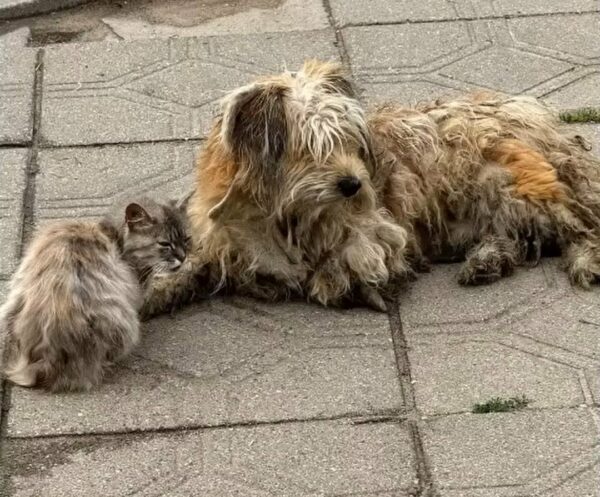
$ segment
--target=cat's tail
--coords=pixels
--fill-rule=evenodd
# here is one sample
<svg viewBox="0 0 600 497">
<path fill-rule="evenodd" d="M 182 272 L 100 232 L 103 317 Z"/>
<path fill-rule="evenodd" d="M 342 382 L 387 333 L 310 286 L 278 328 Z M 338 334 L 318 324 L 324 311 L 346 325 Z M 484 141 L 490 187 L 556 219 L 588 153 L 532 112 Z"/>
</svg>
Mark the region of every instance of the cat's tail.
<svg viewBox="0 0 600 497">
<path fill-rule="evenodd" d="M 20 352 L 9 365 L 5 371 L 6 378 L 13 383 L 22 387 L 41 387 L 51 392 L 86 391 L 101 383 L 103 377 L 108 365 L 103 366 L 97 361 L 88 361 L 83 358 L 73 358 L 67 363 L 60 361 L 52 361 L 47 357 L 48 351 L 36 360 L 32 360 L 28 353 Z"/>
<path fill-rule="evenodd" d="M 38 366 L 35 364 L 30 362 L 24 355 L 20 354 L 13 365 L 8 367 L 5 371 L 5 374 L 8 380 L 17 385 L 24 387 L 33 387 L 37 384 L 40 371 Z"/>
</svg>

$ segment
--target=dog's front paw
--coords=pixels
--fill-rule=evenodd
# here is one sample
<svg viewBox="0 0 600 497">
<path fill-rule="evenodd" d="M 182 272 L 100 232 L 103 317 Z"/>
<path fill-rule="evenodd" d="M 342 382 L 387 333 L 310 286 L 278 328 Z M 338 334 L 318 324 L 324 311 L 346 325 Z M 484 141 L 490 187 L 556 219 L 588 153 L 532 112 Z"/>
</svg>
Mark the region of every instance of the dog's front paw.
<svg viewBox="0 0 600 497">
<path fill-rule="evenodd" d="M 337 305 L 351 292 L 351 283 L 350 276 L 347 270 L 341 267 L 338 260 L 330 259 L 319 268 L 309 279 L 307 293 L 309 297 L 325 306 L 330 305 Z"/>
<path fill-rule="evenodd" d="M 379 290 L 375 288 L 362 284 L 361 284 L 358 289 L 359 296 L 362 302 L 369 307 L 374 310 L 380 312 L 387 312 L 387 305 Z"/>
<path fill-rule="evenodd" d="M 407 231 L 402 227 L 392 222 L 386 221 L 382 221 L 376 225 L 375 230 L 377 242 L 381 247 L 385 254 L 385 263 L 389 273 L 392 278 L 403 278 L 410 270 L 411 265 L 407 258 L 409 237 Z"/>
</svg>

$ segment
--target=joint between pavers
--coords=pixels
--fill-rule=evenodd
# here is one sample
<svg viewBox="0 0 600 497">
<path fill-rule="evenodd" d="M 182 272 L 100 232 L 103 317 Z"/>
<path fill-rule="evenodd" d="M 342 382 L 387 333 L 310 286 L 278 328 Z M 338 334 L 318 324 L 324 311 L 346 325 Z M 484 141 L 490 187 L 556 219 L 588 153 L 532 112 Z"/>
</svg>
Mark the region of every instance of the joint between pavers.
<svg viewBox="0 0 600 497">
<path fill-rule="evenodd" d="M 388 302 L 388 313 L 399 380 L 404 403 L 408 415 L 407 424 L 415 459 L 417 482 L 416 495 L 422 497 L 437 497 L 439 493 L 433 479 L 430 462 L 423 445 L 419 427 L 419 414 L 416 404 L 416 400 L 408 351 L 409 347 L 405 337 L 398 298 Z"/>
<path fill-rule="evenodd" d="M 26 168 L 26 184 L 23 196 L 22 227 L 20 250 L 20 256 L 23 256 L 25 248 L 33 230 L 34 220 L 34 207 L 35 199 L 36 177 L 39 171 L 38 158 L 38 152 L 40 145 L 43 82 L 44 60 L 44 50 L 40 49 L 36 54 L 36 60 L 34 78 L 34 82 L 32 130 L 32 140 L 30 152 Z"/>
<path fill-rule="evenodd" d="M 459 22 L 487 21 L 510 19 L 539 18 L 547 17 L 576 16 L 594 14 L 600 12 L 600 10 L 588 10 L 584 11 L 554 12 L 540 13 L 518 14 L 503 14 L 476 16 L 464 16 L 448 19 L 403 19 L 391 21 L 355 22 L 348 22 L 338 27 L 338 29 L 360 27 L 383 26 L 390 26 L 414 24 L 422 24 L 452 23 Z M 329 0 L 324 0 L 327 4 Z"/>
<path fill-rule="evenodd" d="M 333 11 L 331 7 L 330 0 L 323 0 L 323 5 L 327 15 L 329 23 L 334 32 L 336 40 L 336 44 L 339 52 L 342 64 L 350 70 L 351 70 L 351 66 L 350 59 L 347 48 L 345 44 L 341 27 L 337 25 L 336 21 L 333 15 Z"/>
<path fill-rule="evenodd" d="M 183 144 L 185 143 L 200 144 L 206 139 L 203 136 L 198 138 L 169 138 L 161 139 L 141 140 L 110 142 L 75 143 L 63 143 L 57 144 L 45 142 L 42 138 L 37 145 L 38 150 L 59 149 L 83 149 L 96 148 L 119 147 L 127 147 L 141 145 L 168 144 Z"/>
<path fill-rule="evenodd" d="M 34 224 L 33 215 L 35 196 L 35 181 L 39 169 L 38 162 L 38 151 L 40 136 L 44 56 L 44 49 L 39 49 L 36 54 L 36 62 L 34 72 L 32 135 L 30 151 L 25 170 L 25 188 L 23 196 L 21 227 L 21 237 L 19 249 L 19 257 L 23 256 L 27 243 L 32 233 Z M 4 442 L 6 438 L 12 386 L 6 379 L 2 379 L 0 386 L 0 460 L 3 456 Z M 9 495 L 9 475 L 0 474 L 0 496 Z M 5 337 L 6 341 L 2 360 L 3 365 L 8 357 L 10 347 L 9 337 Z"/>
<path fill-rule="evenodd" d="M 119 436 L 139 436 L 206 431 L 229 430 L 235 428 L 252 428 L 296 424 L 325 423 L 335 421 L 356 425 L 376 423 L 392 423 L 399 424 L 408 421 L 401 410 L 382 410 L 370 412 L 350 412 L 327 416 L 326 415 L 307 418 L 293 418 L 259 421 L 255 420 L 221 423 L 223 424 L 207 424 L 199 423 L 167 427 L 132 429 L 93 432 L 49 433 L 37 435 L 5 435 L 4 440 L 44 440 L 62 438 L 102 437 Z M 0 497 L 4 494 L 0 493 Z"/>
</svg>

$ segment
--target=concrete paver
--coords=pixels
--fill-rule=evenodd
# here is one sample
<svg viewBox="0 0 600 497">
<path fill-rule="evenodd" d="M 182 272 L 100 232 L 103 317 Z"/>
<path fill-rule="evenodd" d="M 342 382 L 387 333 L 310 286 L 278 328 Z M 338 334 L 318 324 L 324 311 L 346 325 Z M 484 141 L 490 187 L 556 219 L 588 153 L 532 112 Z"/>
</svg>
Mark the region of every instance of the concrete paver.
<svg viewBox="0 0 600 497">
<path fill-rule="evenodd" d="M 588 409 L 564 409 L 562 410 L 538 411 L 526 410 L 522 412 L 451 416 L 427 420 L 424 432 L 424 445 L 431 459 L 432 469 L 442 491 L 446 495 L 445 489 L 454 490 L 448 495 L 469 495 L 470 489 L 479 489 L 480 493 L 470 495 L 499 495 L 507 497 L 527 495 L 536 495 L 547 487 L 546 482 L 550 480 L 557 486 L 589 468 L 590 463 L 597 459 L 595 444 L 597 439 L 595 424 Z M 586 488 L 595 488 L 585 482 Z M 569 495 L 561 492 L 557 495 Z"/>
<path fill-rule="evenodd" d="M 30 436 L 71 433 L 102 432 L 301 419 L 402 412 L 402 402 L 386 316 L 363 310 L 318 312 L 303 303 L 289 304 L 284 314 L 276 305 L 262 307 L 260 315 L 243 301 L 216 300 L 188 308 L 174 316 L 155 319 L 147 324 L 142 345 L 137 349 L 134 359 L 124 363 L 109 382 L 89 394 L 51 395 L 15 387 L 12 391 L 8 433 L 13 436 Z M 119 399 L 119 416 L 115 419 L 113 403 L 109 399 Z"/>
<path fill-rule="evenodd" d="M 396 2 L 385 0 L 372 0 L 368 2 L 352 2 L 341 0 L 330 0 L 333 16 L 338 25 L 343 26 L 349 25 L 415 22 L 442 20 L 464 19 L 480 17 L 491 17 L 568 13 L 599 12 L 600 8 L 595 0 L 575 0 L 567 2 L 560 0 L 550 0 L 545 2 L 522 0 L 486 0 L 474 2 L 463 0 L 454 1 L 448 0 L 427 0 L 416 3 L 412 2 Z"/>
<path fill-rule="evenodd" d="M 385 0 L 372 0 L 368 2 L 350 2 L 342 0 L 330 0 L 333 16 L 337 23 L 341 26 L 353 24 L 400 23 L 408 20 L 414 21 L 450 20 L 459 17 L 471 17 L 475 14 L 469 2 L 462 0 L 457 1 L 443 0 L 426 0 L 418 3 L 398 2 L 392 2 Z"/>
<path fill-rule="evenodd" d="M 0 0 L 0 20 L 4 20 L 19 17 L 28 16 L 41 13 L 50 12 L 59 9 L 71 7 L 86 2 L 90 0 Z"/>
<path fill-rule="evenodd" d="M 7 278 L 17 266 L 21 240 L 21 234 L 23 199 L 26 179 L 25 175 L 28 152 L 24 149 L 0 149 L 0 184 L 2 188 L 0 192 L 0 241 L 2 248 L 0 252 L 0 277 Z"/>
<path fill-rule="evenodd" d="M 598 105 L 597 94 L 593 89 L 597 84 L 598 49 L 594 33 L 598 30 L 599 16 L 596 12 L 578 15 L 568 14 L 537 18 L 520 18 L 465 21 L 346 27 L 343 32 L 354 73 L 367 101 L 377 102 L 391 98 L 413 104 L 422 101 L 480 89 L 489 89 L 509 93 L 529 93 L 559 108 L 574 108 L 583 106 Z M 565 31 L 565 26 L 570 26 L 564 36 L 556 37 L 556 32 Z M 536 29 L 530 29 L 534 21 Z"/>
<path fill-rule="evenodd" d="M 423 274 L 401 295 L 400 302 L 405 329 L 408 335 L 430 332 L 463 332 L 468 330 L 481 331 L 486 328 L 485 323 L 502 318 L 507 315 L 520 315 L 532 307 L 546 305 L 554 300 L 558 291 L 558 284 L 567 278 L 547 261 L 543 261 L 541 267 L 530 269 L 519 268 L 512 277 L 504 278 L 489 287 L 463 287 L 458 285 L 456 277 L 460 264 L 439 265 L 431 273 Z"/>
<path fill-rule="evenodd" d="M 41 139 L 48 145 L 66 145 L 197 138 L 206 134 L 215 112 L 218 100 L 230 90 L 249 82 L 261 74 L 280 71 L 284 66 L 297 67 L 307 57 L 338 58 L 334 34 L 330 29 L 303 33 L 281 33 L 213 38 L 172 39 L 125 43 L 107 42 L 97 45 L 66 45 L 49 49 L 46 53 Z M 80 62 L 72 64 L 74 57 Z"/>
<path fill-rule="evenodd" d="M 476 403 L 484 403 L 495 397 L 507 398 L 526 396 L 535 408 L 575 407 L 585 404 L 585 397 L 582 390 L 577 369 L 507 345 L 499 341 L 495 341 L 493 337 L 469 334 L 458 340 L 439 336 L 427 342 L 413 345 L 410 356 L 415 385 L 416 401 L 424 415 L 444 414 L 455 412 L 470 412 Z"/>
<path fill-rule="evenodd" d="M 600 11 L 598 3 L 593 0 L 573 0 L 566 2 L 559 0 L 536 1 L 522 0 L 490 0 L 473 3 L 475 8 L 479 16 L 491 15 L 506 16 L 536 15 L 563 13 L 575 13 L 596 12 Z"/>
<path fill-rule="evenodd" d="M 314 495 L 403 496 L 413 483 L 415 472 L 407 430 L 399 424 L 355 425 L 342 421 L 332 421 L 185 432 L 173 434 L 153 434 L 37 440 L 13 440 L 8 444 L 6 461 L 13 473 L 10 484 L 16 497 L 85 495 L 91 497 L 105 497 L 129 495 L 188 497 L 206 495 L 267 497 L 272 495 L 299 496 Z"/>
<path fill-rule="evenodd" d="M 198 144 L 190 142 L 173 144 L 137 144 L 118 146 L 77 148 L 43 149 L 39 154 L 40 172 L 36 180 L 36 194 L 34 216 L 37 221 L 81 217 L 93 218 L 102 216 L 111 206 L 123 199 L 150 192 L 162 197 L 180 196 L 193 185 L 193 173 Z"/>
<path fill-rule="evenodd" d="M 307 30 L 323 29 L 329 27 L 327 16 L 323 3 L 318 0 L 292 0 L 268 1 L 249 2 L 245 5 L 250 8 L 244 9 L 242 3 L 240 11 L 214 19 L 210 19 L 196 25 L 173 26 L 173 22 L 178 16 L 172 14 L 172 18 L 161 20 L 159 15 L 155 17 L 151 16 L 152 22 L 120 15 L 102 17 L 102 21 L 108 25 L 116 35 L 124 39 L 134 39 L 156 37 L 167 38 L 173 36 L 183 37 L 215 35 L 244 34 L 272 32 L 295 32 Z M 181 18 L 185 18 L 185 10 L 180 7 Z M 274 6 L 270 9 L 258 8 L 262 3 L 265 7 Z M 206 9 L 207 4 L 200 4 L 201 9 Z M 218 4 L 208 5 L 218 8 Z M 193 13 L 193 7 L 189 7 L 189 11 Z M 225 4 L 222 8 L 232 4 Z"/>
<path fill-rule="evenodd" d="M 0 145 L 9 144 L 25 144 L 31 141 L 33 96 L 34 76 L 36 60 L 36 50 L 13 46 L 13 41 L 0 45 Z"/>
</svg>

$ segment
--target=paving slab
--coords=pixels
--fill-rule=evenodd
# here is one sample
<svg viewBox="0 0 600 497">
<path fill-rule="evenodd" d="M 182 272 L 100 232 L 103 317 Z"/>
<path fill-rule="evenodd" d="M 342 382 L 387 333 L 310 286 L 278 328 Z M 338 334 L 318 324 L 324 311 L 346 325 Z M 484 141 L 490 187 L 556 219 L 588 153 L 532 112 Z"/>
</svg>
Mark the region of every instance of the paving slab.
<svg viewBox="0 0 600 497">
<path fill-rule="evenodd" d="M 12 50 L 22 48 L 27 46 L 29 39 L 30 35 L 30 31 L 28 27 L 23 27 L 1 34 L 0 35 L 0 51 L 8 50 Z"/>
<path fill-rule="evenodd" d="M 4 301 L 8 294 L 8 290 L 9 282 L 7 281 L 0 281 L 0 302 L 4 302 Z"/>
<path fill-rule="evenodd" d="M 482 89 L 513 93 L 527 93 L 541 98 L 560 109 L 599 105 L 596 89 L 598 85 L 598 49 L 594 33 L 600 28 L 600 13 L 570 14 L 537 17 L 446 22 L 435 22 L 347 27 L 342 31 L 354 74 L 367 102 L 375 103 L 388 99 L 399 100 L 407 104 Z M 556 32 L 563 32 L 563 36 L 556 38 Z"/>
<path fill-rule="evenodd" d="M 461 0 L 457 1 L 443 0 L 427 0 L 420 2 L 392 2 L 385 0 L 372 0 L 368 2 L 351 2 L 343 0 L 330 0 L 333 17 L 339 26 L 358 24 L 397 23 L 412 21 L 450 20 L 462 17 L 471 17 L 475 14 L 472 5 L 467 1 Z"/>
<path fill-rule="evenodd" d="M 415 472 L 408 435 L 404 427 L 396 424 L 354 425 L 345 421 L 333 421 L 163 434 L 68 438 L 60 437 L 46 440 L 8 441 L 5 461 L 13 475 L 10 481 L 12 495 L 18 497 L 46 495 L 50 497 L 81 495 L 92 497 L 113 497 L 130 495 L 188 497 L 203 495 L 214 497 L 225 496 L 265 497 L 274 495 L 297 496 L 319 495 L 394 496 L 402 497 L 414 480 Z"/>
<path fill-rule="evenodd" d="M 403 292 L 400 298 L 400 307 L 405 330 L 409 338 L 432 333 L 462 333 L 466 331 L 475 331 L 492 330 L 509 319 L 513 319 L 535 308 L 544 308 L 557 300 L 568 287 L 565 274 L 557 269 L 558 261 L 544 260 L 537 268 L 518 268 L 513 275 L 488 286 L 472 287 L 465 287 L 458 284 L 456 276 L 461 264 L 435 265 L 430 273 L 423 274 Z"/>
<path fill-rule="evenodd" d="M 363 91 L 363 98 L 369 103 L 374 104 L 390 100 L 398 101 L 411 105 L 445 96 L 453 96 L 464 92 L 482 88 L 476 83 L 457 80 L 441 74 L 442 70 L 453 63 L 459 63 L 464 58 L 478 53 L 492 45 L 492 37 L 486 24 L 459 21 L 455 22 L 435 22 L 420 24 L 391 25 L 350 27 L 343 29 L 343 35 L 358 87 Z"/>
<path fill-rule="evenodd" d="M 41 135 L 46 145 L 65 145 L 198 138 L 207 133 L 219 101 L 228 91 L 251 81 L 259 75 L 282 70 L 284 66 L 297 67 L 307 58 L 335 59 L 339 57 L 333 30 L 319 30 L 303 33 L 271 34 L 143 41 L 126 43 L 76 44 L 48 48 L 45 57 L 44 93 Z"/>
<path fill-rule="evenodd" d="M 403 411 L 387 316 L 366 310 L 321 310 L 302 303 L 289 304 L 283 312 L 279 305 L 265 306 L 258 314 L 252 300 L 212 300 L 189 308 L 172 317 L 161 317 L 147 323 L 142 343 L 131 360 L 125 362 L 104 386 L 88 394 L 52 395 L 16 387 L 12 391 L 8 433 L 12 436 L 30 436 L 71 433 L 102 432 L 301 419 L 338 417 L 344 415 L 371 415 Z M 115 417 L 112 399 L 119 399 L 119 416 Z"/>
<path fill-rule="evenodd" d="M 23 196 L 26 181 L 25 174 L 28 157 L 28 151 L 24 149 L 0 149 L 0 240 L 2 248 L 0 252 L 0 278 L 7 279 L 17 266 L 20 249 L 22 220 Z"/>
<path fill-rule="evenodd" d="M 109 26 L 116 35 L 126 40 L 132 39 L 180 37 L 221 35 L 228 34 L 243 34 L 273 32 L 288 32 L 329 28 L 327 14 L 321 0 L 281 0 L 283 1 L 249 2 L 238 2 L 234 3 L 238 11 L 232 14 L 217 17 L 195 23 L 185 20 L 186 9 L 181 9 L 180 17 L 173 13 L 164 20 L 161 15 L 147 15 L 140 19 L 138 15 L 118 15 L 102 17 L 102 21 Z M 194 7 L 189 7 L 190 14 Z"/>
<path fill-rule="evenodd" d="M 39 223 L 57 219 L 74 218 L 99 218 L 120 200 L 151 192 L 159 197 L 179 197 L 191 187 L 194 176 L 193 171 L 199 143 L 188 142 L 171 144 L 165 143 L 76 148 L 44 149 L 39 152 L 38 159 L 40 171 L 36 179 L 35 220 Z"/>
<path fill-rule="evenodd" d="M 441 23 L 371 26 L 352 27 L 342 30 L 354 73 L 357 77 L 391 75 L 406 73 L 424 73 L 460 58 L 461 54 L 472 45 L 468 22 Z"/>
<path fill-rule="evenodd" d="M 544 101 L 558 109 L 575 109 L 583 107 L 600 107 L 600 96 L 596 90 L 600 84 L 600 71 L 593 70 L 575 80 L 566 82 L 563 86 L 550 90 L 543 98 Z"/>
<path fill-rule="evenodd" d="M 574 134 L 578 134 L 585 138 L 588 143 L 591 147 L 591 153 L 595 155 L 596 157 L 600 157 L 600 124 L 569 124 L 564 127 L 570 132 Z"/>
<path fill-rule="evenodd" d="M 543 495 L 554 486 L 557 491 L 553 494 L 567 497 L 571 495 L 597 495 L 593 494 L 570 494 L 557 490 L 562 483 L 575 479 L 574 486 L 585 489 L 597 489 L 598 474 L 589 474 L 593 480 L 585 479 L 581 482 L 582 474 L 598 463 L 596 427 L 592 415 L 587 408 L 536 411 L 527 409 L 521 412 L 450 416 L 428 420 L 423 431 L 424 447 L 430 458 L 433 475 L 441 489 L 442 495 L 484 497 L 498 496 L 509 497 Z"/>
<path fill-rule="evenodd" d="M 595 0 L 571 0 L 567 2 L 563 0 L 485 0 L 483 1 L 473 2 L 477 14 L 481 16 L 521 16 L 566 13 L 575 13 L 596 12 L 600 10 L 600 7 Z M 537 22 L 537 18 L 531 22 Z"/>
<path fill-rule="evenodd" d="M 574 367 L 510 345 L 487 335 L 471 335 L 459 338 L 438 336 L 427 341 L 413 344 L 409 353 L 417 405 L 424 415 L 436 415 L 460 412 L 471 412 L 475 404 L 499 397 L 504 399 L 525 396 L 530 400 L 530 406 L 537 408 L 551 408 L 580 406 L 585 404 L 586 398 L 582 391 L 578 370 Z"/>
<path fill-rule="evenodd" d="M 532 27 L 532 20 L 525 18 L 516 18 L 505 21 L 512 36 L 515 45 L 525 53 L 529 51 L 548 55 L 586 65 L 597 64 L 600 60 L 600 47 L 594 34 L 600 31 L 600 12 L 578 15 L 564 15 L 548 16 L 535 18 L 534 30 Z"/>
<path fill-rule="evenodd" d="M 515 334 L 532 339 L 540 343 L 545 343 L 571 352 L 590 359 L 600 361 L 600 297 L 600 288 L 594 288 L 588 292 L 574 288 L 569 288 L 562 298 L 553 305 L 543 309 L 537 309 L 504 328 Z M 552 326 L 547 325 L 552 322 Z"/>
<path fill-rule="evenodd" d="M 577 0 L 566 2 L 562 0 L 537 1 L 523 0 L 481 0 L 476 2 L 443 0 L 427 0 L 420 2 L 399 2 L 384 0 L 372 0 L 368 2 L 353 2 L 342 0 L 330 0 L 331 10 L 337 25 L 342 26 L 371 24 L 440 21 L 447 21 L 480 17 L 527 16 L 548 14 L 598 12 L 600 8 L 595 0 Z"/>
<path fill-rule="evenodd" d="M 591 393 L 593 403 L 596 407 L 600 406 L 600 367 L 593 369 L 586 371 L 585 377 Z"/>
<path fill-rule="evenodd" d="M 440 74 L 453 80 L 458 80 L 474 87 L 488 88 L 511 94 L 522 93 L 540 83 L 548 80 L 572 69 L 574 65 L 565 61 L 555 60 L 539 54 L 525 53 L 514 48 L 494 45 L 482 51 L 467 56 L 441 69 Z"/>
<path fill-rule="evenodd" d="M 91 0 L 0 0 L 0 20 L 5 20 L 20 17 L 30 16 L 54 11 L 55 10 L 67 8 L 90 1 Z"/>
<path fill-rule="evenodd" d="M 392 82 L 364 82 L 360 84 L 361 96 L 371 108 L 382 104 L 389 103 L 399 103 L 409 106 L 414 106 L 420 103 L 430 102 L 440 98 L 444 99 L 459 96 L 467 91 L 446 86 L 437 82 L 415 79 L 415 80 Z"/>
<path fill-rule="evenodd" d="M 14 37 L 4 43 L 0 44 L 0 145 L 13 144 L 26 144 L 31 141 L 32 131 L 32 120 L 34 77 L 36 58 L 36 51 L 32 49 L 22 48 L 14 46 Z"/>
</svg>

